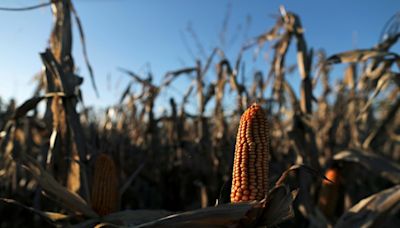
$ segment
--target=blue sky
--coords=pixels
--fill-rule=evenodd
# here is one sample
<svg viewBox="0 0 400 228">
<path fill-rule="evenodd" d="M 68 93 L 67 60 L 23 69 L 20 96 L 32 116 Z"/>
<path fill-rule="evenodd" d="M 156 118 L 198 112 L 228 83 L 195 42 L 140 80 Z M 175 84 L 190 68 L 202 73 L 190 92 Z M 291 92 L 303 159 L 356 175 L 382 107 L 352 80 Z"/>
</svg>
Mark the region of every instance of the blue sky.
<svg viewBox="0 0 400 228">
<path fill-rule="evenodd" d="M 301 18 L 308 46 L 315 49 L 324 48 L 328 55 L 355 48 L 369 48 L 377 43 L 382 28 L 386 21 L 400 9 L 400 1 L 396 0 L 311 1 L 243 0 L 142 0 L 75 0 L 74 4 L 81 18 L 86 36 L 89 57 L 93 67 L 101 98 L 96 97 L 91 85 L 83 59 L 79 38 L 75 29 L 73 54 L 81 75 L 85 78 L 82 88 L 86 105 L 104 106 L 118 102 L 122 91 L 131 79 L 119 72 L 116 67 L 123 67 L 144 75 L 150 68 L 155 77 L 154 81 L 158 83 L 167 71 L 194 65 L 194 60 L 187 47 L 191 49 L 194 55 L 201 56 L 193 39 L 187 29 L 190 24 L 203 46 L 206 54 L 210 54 L 212 48 L 220 44 L 220 32 L 229 3 L 232 8 L 228 25 L 225 49 L 229 59 L 234 59 L 241 44 L 247 39 L 260 34 L 270 28 L 276 20 L 270 15 L 277 15 L 279 5 L 284 5 L 288 11 L 296 12 Z M 31 96 L 36 84 L 32 82 L 32 76 L 42 68 L 38 53 L 44 50 L 47 46 L 52 23 L 50 7 L 32 11 L 22 12 L 8 12 L 0 11 L 0 96 L 4 98 L 16 97 L 19 104 Z M 17 7 L 45 2 L 43 0 L 0 0 L 0 7 Z M 246 64 L 247 72 L 251 73 L 255 69 L 268 70 L 268 63 L 261 54 L 255 61 L 251 60 Z M 182 85 L 188 82 L 183 79 L 174 84 L 174 89 L 163 92 L 159 102 L 166 102 L 169 96 L 185 91 Z M 287 62 L 295 63 L 295 55 L 292 53 Z M 251 21 L 246 33 L 244 29 L 250 15 Z"/>
</svg>

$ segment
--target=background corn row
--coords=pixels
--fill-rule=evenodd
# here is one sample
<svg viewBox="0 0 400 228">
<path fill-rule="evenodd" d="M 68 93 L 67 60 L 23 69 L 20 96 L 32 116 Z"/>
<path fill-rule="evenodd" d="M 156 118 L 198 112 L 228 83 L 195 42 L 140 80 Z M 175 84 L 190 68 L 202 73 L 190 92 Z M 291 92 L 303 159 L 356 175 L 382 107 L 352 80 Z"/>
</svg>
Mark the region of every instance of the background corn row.
<svg viewBox="0 0 400 228">
<path fill-rule="evenodd" d="M 2 197 L 13 198 L 39 209 L 52 211 L 60 208 L 42 196 L 40 185 L 11 157 L 23 153 L 33 156 L 62 184 L 67 185 L 68 175 L 76 184 L 71 189 L 87 199 L 85 175 L 71 175 L 70 169 L 83 174 L 85 169 L 75 169 L 69 164 L 77 155 L 83 164 L 98 151 L 108 151 L 120 169 L 118 178 L 125 182 L 142 164 L 146 165 L 122 196 L 121 209 L 136 208 L 161 208 L 174 211 L 192 209 L 214 204 L 222 186 L 232 176 L 231 163 L 235 164 L 231 202 L 263 198 L 267 188 L 268 165 L 264 170 L 248 163 L 253 155 L 245 155 L 255 147 L 255 155 L 268 160 L 268 155 L 258 155 L 256 137 L 262 135 L 262 122 L 254 110 L 247 113 L 239 125 L 239 117 L 251 101 L 258 100 L 260 105 L 267 107 L 265 116 L 271 119 L 271 162 L 269 166 L 271 182 L 291 164 L 300 163 L 327 168 L 338 153 L 351 148 L 349 157 L 336 160 L 345 176 L 341 179 L 345 187 L 346 203 L 342 209 L 334 212 L 338 216 L 362 199 L 387 187 L 400 183 L 396 163 L 400 162 L 400 119 L 397 114 L 400 107 L 398 75 L 398 56 L 392 54 L 400 36 L 393 21 L 388 22 L 377 45 L 372 44 L 370 49 L 354 50 L 329 57 L 323 50 L 313 51 L 307 48 L 305 30 L 301 26 L 299 17 L 283 9 L 274 26 L 267 32 L 254 37 L 257 42 L 244 48 L 233 61 L 219 48 L 212 50 L 207 59 L 201 58 L 195 64 L 169 72 L 161 83 L 154 82 L 151 75 L 129 74 L 133 80 L 121 94 L 120 102 L 102 112 L 88 108 L 77 112 L 76 106 L 81 96 L 79 89 L 83 79 L 75 74 L 71 49 L 73 5 L 71 1 L 52 1 L 55 19 L 51 40 L 51 48 L 40 55 L 47 70 L 38 75 L 38 86 L 33 98 L 17 109 L 15 102 L 0 102 L 0 192 Z M 328 221 L 314 216 L 313 212 L 323 208 L 318 202 L 320 179 L 300 178 L 301 191 L 295 209 L 306 209 L 308 213 L 296 213 L 296 227 L 304 227 L 314 220 L 323 224 Z M 114 211 L 117 198 L 113 195 L 116 179 L 112 171 L 94 176 L 92 205 L 101 215 Z M 5 227 L 45 226 L 43 221 L 38 221 L 29 211 L 0 204 L 1 223 Z M 269 72 L 259 69 L 253 73 L 243 70 L 247 64 L 241 56 L 253 47 L 262 47 L 265 42 L 270 43 L 272 60 Z M 181 97 L 173 98 L 163 108 L 171 111 L 156 113 L 155 102 L 163 90 L 173 88 L 175 78 L 186 77 L 193 80 Z M 295 41 L 297 50 L 299 74 L 288 75 L 296 70 L 285 62 Z M 65 91 L 56 109 L 51 110 L 52 98 L 47 93 Z M 63 113 L 65 129 L 52 134 L 53 129 L 57 129 L 57 113 Z M 42 98 L 47 101 L 47 110 L 43 118 L 36 106 Z M 345 70 L 335 69 L 336 82 L 330 79 L 334 64 L 343 63 Z M 114 169 L 112 163 L 106 161 L 95 173 Z M 235 135 L 240 143 L 236 148 L 237 158 L 233 158 Z M 291 77 L 301 77 L 302 82 L 298 84 Z M 142 87 L 140 91 L 131 89 L 132 85 Z M 332 207 L 331 201 L 327 201 L 327 207 Z M 250 173 L 255 175 L 255 179 L 250 179 Z M 215 65 L 216 73 L 211 70 Z"/>
</svg>

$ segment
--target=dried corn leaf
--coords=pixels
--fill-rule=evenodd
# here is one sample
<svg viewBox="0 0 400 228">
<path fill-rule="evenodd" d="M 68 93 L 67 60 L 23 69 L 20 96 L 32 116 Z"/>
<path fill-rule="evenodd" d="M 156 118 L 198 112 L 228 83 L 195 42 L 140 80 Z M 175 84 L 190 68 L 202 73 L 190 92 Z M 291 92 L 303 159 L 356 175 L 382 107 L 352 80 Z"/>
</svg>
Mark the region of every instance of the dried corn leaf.
<svg viewBox="0 0 400 228">
<path fill-rule="evenodd" d="M 277 225 L 285 220 L 292 218 L 294 215 L 292 204 L 297 195 L 297 190 L 290 192 L 289 188 L 285 185 L 281 185 L 274 188 L 269 192 L 268 197 L 266 203 L 266 207 L 263 212 L 262 223 L 268 227 L 272 227 Z"/>
<path fill-rule="evenodd" d="M 97 217 L 97 215 L 87 204 L 80 196 L 70 191 L 60 184 L 46 171 L 42 168 L 38 162 L 28 155 L 24 154 L 21 157 L 22 165 L 36 178 L 43 189 L 48 194 L 63 205 L 68 209 L 75 212 L 81 213 L 86 216 L 91 217 Z"/>
<path fill-rule="evenodd" d="M 259 203 L 253 202 L 249 203 L 227 204 L 216 207 L 210 207 L 202 209 L 172 215 L 159 219 L 155 221 L 139 225 L 138 227 L 221 227 L 232 226 L 239 223 L 253 207 Z"/>
<path fill-rule="evenodd" d="M 97 218 L 93 219 L 90 219 L 85 221 L 78 224 L 76 224 L 69 227 L 73 228 L 82 228 L 93 227 L 101 221 Z"/>
<path fill-rule="evenodd" d="M 164 77 L 164 81 L 163 81 L 161 86 L 159 87 L 166 87 L 170 85 L 174 79 L 175 79 L 179 76 L 185 74 L 191 74 L 191 73 L 196 71 L 198 69 L 195 67 L 187 67 L 189 68 L 178 69 L 180 70 L 171 71 L 167 72 Z"/>
<path fill-rule="evenodd" d="M 124 73 L 130 76 L 136 81 L 141 84 L 145 86 L 151 86 L 151 82 L 149 80 L 143 79 L 137 74 L 129 70 L 119 67 L 118 68 L 119 71 Z"/>
<path fill-rule="evenodd" d="M 276 187 L 283 185 L 286 179 L 289 175 L 290 173 L 295 172 L 304 171 L 310 174 L 315 176 L 319 176 L 320 178 L 328 181 L 331 182 L 331 180 L 330 180 L 323 175 L 323 174 L 316 170 L 306 165 L 302 165 L 302 164 L 300 165 L 293 165 L 289 168 L 283 172 L 279 179 L 276 181 L 275 186 Z"/>
<path fill-rule="evenodd" d="M 26 113 L 35 108 L 39 102 L 43 100 L 46 97 L 41 96 L 39 97 L 34 97 L 26 101 L 20 106 L 16 109 L 14 115 L 14 119 L 17 119 L 21 117 L 26 115 Z"/>
<path fill-rule="evenodd" d="M 362 200 L 354 206 L 347 212 L 341 216 L 335 227 L 335 228 L 348 227 L 382 227 L 388 218 L 388 214 L 392 214 L 392 216 L 400 210 L 399 204 L 400 202 L 400 184 L 372 195 Z"/>
<path fill-rule="evenodd" d="M 69 216 L 61 213 L 44 211 L 39 210 L 32 207 L 27 206 L 19 202 L 12 199 L 0 198 L 0 201 L 2 201 L 6 203 L 13 204 L 24 208 L 34 213 L 35 213 L 48 220 L 51 222 L 56 222 L 61 220 L 65 220 L 69 218 Z"/>
<path fill-rule="evenodd" d="M 255 226 L 266 225 L 267 227 L 274 226 L 293 216 L 292 203 L 297 194 L 297 191 L 290 192 L 288 186 L 277 186 L 269 194 L 267 201 L 263 200 L 259 202 L 255 201 L 243 203 L 231 204 L 225 204 L 215 207 L 211 207 L 172 215 L 150 222 L 142 224 L 136 227 L 223 227 L 238 226 L 242 225 L 247 226 L 253 225 Z M 124 224 L 132 225 L 137 224 L 138 219 L 147 219 L 153 216 L 158 216 L 163 213 L 170 213 L 163 211 L 151 211 L 141 210 L 139 211 L 129 211 L 122 213 L 115 213 L 104 218 L 106 222 L 111 222 L 119 219 Z M 128 222 L 127 218 L 132 220 Z"/>
<path fill-rule="evenodd" d="M 45 98 L 56 96 L 64 96 L 64 93 L 60 92 L 58 93 L 48 93 L 44 96 L 33 97 L 27 100 L 15 110 L 13 117 L 15 119 L 21 118 L 22 117 L 26 115 L 29 111 L 33 109 Z"/>
<path fill-rule="evenodd" d="M 271 41 L 275 39 L 278 39 L 280 36 L 279 32 L 283 25 L 283 20 L 280 18 L 278 18 L 276 22 L 276 23 L 272 29 L 265 33 L 261 35 L 256 38 L 258 45 L 261 46 L 267 41 Z"/>
<path fill-rule="evenodd" d="M 400 33 L 398 33 L 394 35 L 386 38 L 386 39 L 382 40 L 384 41 L 380 43 L 376 46 L 376 49 L 381 50 L 387 50 L 391 47 L 397 42 L 400 37 Z"/>
<path fill-rule="evenodd" d="M 362 62 L 372 58 L 386 58 L 399 59 L 399 56 L 395 53 L 388 52 L 375 50 L 373 49 L 368 49 L 364 50 L 353 50 L 344 52 L 337 54 L 331 56 L 326 60 L 328 64 L 344 63 L 349 62 Z"/>
<path fill-rule="evenodd" d="M 122 104 L 124 100 L 129 94 L 131 91 L 131 87 L 133 83 L 134 82 L 130 82 L 127 86 L 123 93 L 122 93 L 121 97 L 119 101 L 120 104 Z"/>
<path fill-rule="evenodd" d="M 364 141 L 362 146 L 364 147 L 362 148 L 368 148 L 372 142 L 376 139 L 377 136 L 381 134 L 389 123 L 396 117 L 396 114 L 400 108 L 400 97 L 397 98 L 397 99 L 387 112 L 386 114 L 380 122 L 378 126 L 374 128 L 368 136 Z"/>
<path fill-rule="evenodd" d="M 400 76 L 400 74 L 399 74 L 392 72 L 388 72 L 383 75 L 382 75 L 378 81 L 375 89 L 372 95 L 368 100 L 364 107 L 363 107 L 360 115 L 364 114 L 368 109 L 372 103 L 374 99 L 378 96 L 378 94 L 388 86 L 391 79 L 395 80 L 394 79 Z"/>
<path fill-rule="evenodd" d="M 378 174 L 383 177 L 397 184 L 400 183 L 400 166 L 382 157 L 375 154 L 368 153 L 364 153 L 356 150 L 345 150 L 335 155 L 333 159 L 338 162 L 342 161 L 349 162 L 354 162 L 359 164 L 363 166 L 373 172 Z"/>
<path fill-rule="evenodd" d="M 108 215 L 102 218 L 102 220 L 106 222 L 118 224 L 122 224 L 128 226 L 137 225 L 147 223 L 173 214 L 174 213 L 168 211 L 162 210 L 123 210 L 125 211 L 116 212 Z"/>
<path fill-rule="evenodd" d="M 144 162 L 139 165 L 139 167 L 134 171 L 136 172 L 133 172 L 122 186 L 119 191 L 120 198 L 121 197 L 124 193 L 129 187 L 135 178 L 137 177 L 144 167 L 146 163 Z"/>
<path fill-rule="evenodd" d="M 86 65 L 91 79 L 92 85 L 93 88 L 97 96 L 98 98 L 99 96 L 99 95 L 98 91 L 94 77 L 94 74 L 93 69 L 89 61 L 88 55 L 87 52 L 85 37 L 83 27 L 80 19 L 78 14 L 77 13 L 72 2 L 73 1 L 69 1 L 70 7 L 70 9 L 74 16 L 76 23 L 78 27 L 79 34 L 81 42 L 82 49 L 84 60 Z"/>
</svg>

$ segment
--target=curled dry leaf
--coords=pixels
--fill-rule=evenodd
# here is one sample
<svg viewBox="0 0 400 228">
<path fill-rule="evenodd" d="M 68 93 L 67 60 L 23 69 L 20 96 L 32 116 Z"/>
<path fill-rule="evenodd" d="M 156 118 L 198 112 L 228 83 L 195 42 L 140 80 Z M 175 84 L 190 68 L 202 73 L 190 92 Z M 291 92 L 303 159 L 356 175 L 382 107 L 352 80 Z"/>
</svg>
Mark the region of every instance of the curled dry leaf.
<svg viewBox="0 0 400 228">
<path fill-rule="evenodd" d="M 392 162 L 378 155 L 369 153 L 363 153 L 359 151 L 355 150 L 345 150 L 335 155 L 333 159 L 338 162 L 354 162 L 359 164 L 371 171 L 378 174 L 383 177 L 394 183 L 399 184 L 400 182 L 400 169 L 399 165 Z"/>
<path fill-rule="evenodd" d="M 393 215 L 400 210 L 399 203 L 400 205 L 400 184 L 393 187 L 382 191 L 372 195 L 362 200 L 354 206 L 347 212 L 341 216 L 335 227 L 335 228 L 348 227 L 382 227 L 385 223 L 388 218 L 389 213 Z"/>
<path fill-rule="evenodd" d="M 332 181 L 330 180 L 323 175 L 323 174 L 316 170 L 306 165 L 300 164 L 302 165 L 293 165 L 289 168 L 283 172 L 279 179 L 276 181 L 275 186 L 276 187 L 283 185 L 286 179 L 291 172 L 297 172 L 300 170 L 302 170 L 315 176 L 318 176 L 325 180 L 330 181 L 328 182 Z"/>
<path fill-rule="evenodd" d="M 355 62 L 363 62 L 369 60 L 367 59 L 376 58 L 388 58 L 397 59 L 400 57 L 395 53 L 394 53 L 382 51 L 371 49 L 368 49 L 364 50 L 353 50 L 344 52 L 337 54 L 331 56 L 326 60 L 328 64 L 344 63 Z"/>
<path fill-rule="evenodd" d="M 17 119 L 21 117 L 26 115 L 26 113 L 33 109 L 37 106 L 39 102 L 43 100 L 46 97 L 41 96 L 39 97 L 34 97 L 26 101 L 16 109 L 14 115 L 14 119 Z"/>
<path fill-rule="evenodd" d="M 176 214 L 171 215 L 151 222 L 142 224 L 136 227 L 140 228 L 149 227 L 226 227 L 231 226 L 238 225 L 243 218 L 245 218 L 252 208 L 260 204 L 255 201 L 250 202 L 233 204 L 227 204 L 221 205 L 217 207 L 210 207 L 202 209 Z"/>
<path fill-rule="evenodd" d="M 279 186 L 275 187 L 269 192 L 266 203 L 262 218 L 262 224 L 268 227 L 273 227 L 284 221 L 293 217 L 294 215 L 292 204 L 297 195 L 298 191 L 296 190 L 290 192 L 289 188 L 283 184 Z"/>
<path fill-rule="evenodd" d="M 37 161 L 28 155 L 22 153 L 21 160 L 22 164 L 37 180 L 45 192 L 47 193 L 57 201 L 59 202 L 68 209 L 79 214 L 82 214 L 88 217 L 96 217 L 98 216 L 87 204 L 80 196 L 70 191 L 56 181 L 47 171 L 43 169 Z"/>
</svg>

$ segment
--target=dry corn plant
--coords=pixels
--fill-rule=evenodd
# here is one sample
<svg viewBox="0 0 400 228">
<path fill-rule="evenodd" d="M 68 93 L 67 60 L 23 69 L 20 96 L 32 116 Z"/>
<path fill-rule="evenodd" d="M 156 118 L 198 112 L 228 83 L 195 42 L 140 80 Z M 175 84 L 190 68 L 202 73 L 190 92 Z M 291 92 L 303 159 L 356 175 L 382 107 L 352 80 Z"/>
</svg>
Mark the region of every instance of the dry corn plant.
<svg viewBox="0 0 400 228">
<path fill-rule="evenodd" d="M 54 21 L 49 48 L 40 55 L 45 70 L 37 76 L 38 86 L 33 97 L 17 107 L 13 102 L 6 106 L 0 101 L 0 187 L 2 226 L 42 226 L 46 225 L 80 227 L 103 226 L 120 227 L 275 227 L 399 227 L 400 141 L 399 55 L 392 50 L 399 38 L 398 21 L 394 16 L 385 26 L 382 39 L 377 45 L 369 49 L 346 51 L 328 56 L 323 50 L 315 51 L 309 49 L 299 16 L 281 7 L 275 25 L 269 30 L 245 43 L 232 62 L 222 48 L 214 47 L 206 58 L 199 58 L 193 66 L 167 72 L 158 84 L 151 74 L 144 76 L 122 68 L 118 69 L 133 78 L 121 95 L 120 101 L 103 112 L 87 108 L 76 109 L 82 99 L 80 87 L 84 79 L 76 74 L 71 52 L 73 17 L 78 27 L 83 45 L 85 40 L 81 23 L 70 0 L 54 0 L 39 7 L 51 5 Z M 272 44 L 270 69 L 257 69 L 252 76 L 243 70 L 247 52 L 255 47 L 262 52 L 265 44 Z M 180 97 L 171 97 L 164 113 L 155 113 L 157 99 L 173 87 L 176 78 L 191 80 Z M 331 83 L 331 73 L 336 64 L 349 64 L 336 84 Z M 297 50 L 297 66 L 287 66 L 288 51 L 292 44 Z M 46 102 L 46 111 L 42 117 L 37 107 L 40 102 Z M 93 73 L 84 47 L 85 60 L 92 78 Z M 299 75 L 300 84 L 296 85 L 290 78 Z"/>
</svg>

